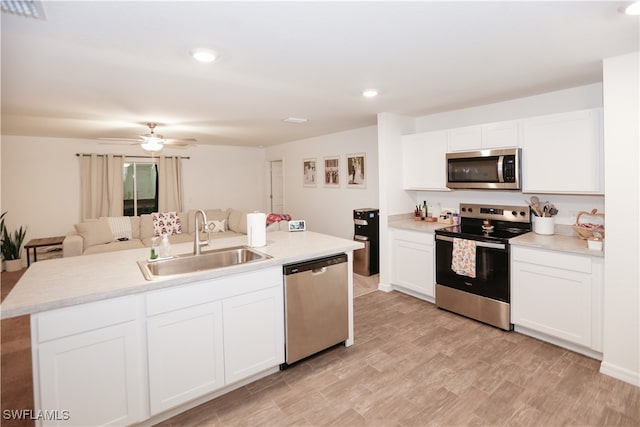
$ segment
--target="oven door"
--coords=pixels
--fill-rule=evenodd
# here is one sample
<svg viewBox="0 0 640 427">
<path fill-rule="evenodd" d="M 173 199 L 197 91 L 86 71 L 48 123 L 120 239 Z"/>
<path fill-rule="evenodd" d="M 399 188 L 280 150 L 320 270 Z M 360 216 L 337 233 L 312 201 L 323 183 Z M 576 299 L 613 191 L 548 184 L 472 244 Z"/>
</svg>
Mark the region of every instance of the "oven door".
<svg viewBox="0 0 640 427">
<path fill-rule="evenodd" d="M 510 275 L 509 244 L 476 240 L 476 277 L 472 278 L 464 275 L 457 274 L 452 268 L 453 237 L 440 235 L 436 235 L 436 283 L 445 286 L 508 303 L 510 299 L 510 290 L 509 281 Z"/>
</svg>

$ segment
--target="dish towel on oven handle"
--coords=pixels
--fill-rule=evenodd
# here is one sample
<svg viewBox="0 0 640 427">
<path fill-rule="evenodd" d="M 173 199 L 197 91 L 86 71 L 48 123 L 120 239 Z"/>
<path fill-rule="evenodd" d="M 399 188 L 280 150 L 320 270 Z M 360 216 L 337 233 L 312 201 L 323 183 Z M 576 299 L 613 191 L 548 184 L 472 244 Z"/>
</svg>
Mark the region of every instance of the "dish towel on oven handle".
<svg viewBox="0 0 640 427">
<path fill-rule="evenodd" d="M 476 278 L 476 242 L 472 240 L 453 238 L 452 260 L 451 267 L 456 274 L 466 276 L 472 278 Z"/>
</svg>

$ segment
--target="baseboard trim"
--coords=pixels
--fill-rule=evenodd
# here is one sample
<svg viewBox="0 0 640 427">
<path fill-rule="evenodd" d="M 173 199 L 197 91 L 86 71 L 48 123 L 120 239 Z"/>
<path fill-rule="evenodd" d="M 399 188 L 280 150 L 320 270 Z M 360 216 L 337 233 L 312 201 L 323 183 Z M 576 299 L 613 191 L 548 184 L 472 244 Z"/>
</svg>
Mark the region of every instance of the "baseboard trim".
<svg viewBox="0 0 640 427">
<path fill-rule="evenodd" d="M 638 387 L 640 387 L 640 372 L 635 372 L 625 368 L 603 361 L 600 367 L 600 373 L 604 374 L 628 383 Z"/>
<path fill-rule="evenodd" d="M 380 283 L 379 282 L 378 289 L 379 290 L 388 293 L 394 290 L 394 289 L 390 284 Z"/>
</svg>

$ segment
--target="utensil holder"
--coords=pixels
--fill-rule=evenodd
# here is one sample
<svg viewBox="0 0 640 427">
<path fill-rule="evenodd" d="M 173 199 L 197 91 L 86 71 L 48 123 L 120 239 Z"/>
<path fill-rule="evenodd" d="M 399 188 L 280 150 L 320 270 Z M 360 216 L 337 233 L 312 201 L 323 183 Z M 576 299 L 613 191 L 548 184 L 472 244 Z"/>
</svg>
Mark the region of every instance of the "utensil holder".
<svg viewBox="0 0 640 427">
<path fill-rule="evenodd" d="M 554 217 L 535 217 L 534 226 L 534 231 L 536 234 L 547 235 L 554 235 L 555 222 Z"/>
</svg>

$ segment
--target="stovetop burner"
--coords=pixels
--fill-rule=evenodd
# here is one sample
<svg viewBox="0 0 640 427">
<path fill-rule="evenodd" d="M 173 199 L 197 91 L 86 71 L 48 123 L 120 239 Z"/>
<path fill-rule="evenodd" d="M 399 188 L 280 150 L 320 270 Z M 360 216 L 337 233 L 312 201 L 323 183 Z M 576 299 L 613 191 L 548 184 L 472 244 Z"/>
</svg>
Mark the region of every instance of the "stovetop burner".
<svg viewBox="0 0 640 427">
<path fill-rule="evenodd" d="M 512 238 L 531 231 L 531 223 L 530 208 L 521 206 L 504 206 L 469 204 L 460 204 L 460 225 L 451 226 L 436 230 L 436 234 L 446 235 L 452 237 L 456 237 L 468 239 L 501 241 L 505 242 Z"/>
</svg>

